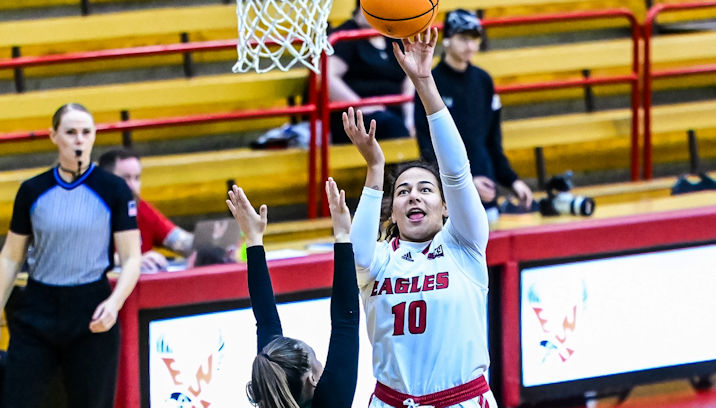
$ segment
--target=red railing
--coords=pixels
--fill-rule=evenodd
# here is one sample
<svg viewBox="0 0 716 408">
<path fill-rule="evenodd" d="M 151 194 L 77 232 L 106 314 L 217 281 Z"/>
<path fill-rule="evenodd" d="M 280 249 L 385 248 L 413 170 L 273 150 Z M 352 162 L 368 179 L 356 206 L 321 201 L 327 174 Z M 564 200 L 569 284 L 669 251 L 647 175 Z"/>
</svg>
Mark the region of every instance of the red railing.
<svg viewBox="0 0 716 408">
<path fill-rule="evenodd" d="M 542 15 L 504 18 L 495 20 L 485 19 L 482 24 L 486 27 L 493 27 L 569 21 L 614 18 L 626 18 L 630 25 L 633 45 L 631 73 L 626 75 L 574 80 L 551 81 L 496 87 L 498 93 L 510 93 L 534 91 L 539 90 L 627 82 L 631 84 L 631 108 L 632 114 L 631 137 L 631 174 L 632 180 L 639 180 L 639 153 L 638 149 L 639 135 L 638 113 L 639 109 L 639 49 L 640 27 L 633 13 L 627 9 L 588 11 Z M 331 111 L 342 110 L 350 106 L 356 107 L 377 104 L 397 104 L 412 100 L 412 96 L 398 95 L 365 98 L 354 102 L 330 102 L 328 92 L 321 93 L 321 117 L 324 124 L 329 123 Z M 371 29 L 337 32 L 328 37 L 331 44 L 343 41 L 362 39 L 379 35 L 377 31 Z M 328 148 L 329 130 L 327 126 L 323 126 L 321 137 L 321 155 L 322 159 L 321 176 L 324 180 L 328 175 Z M 328 89 L 328 75 L 321 75 L 321 89 Z M 321 63 L 321 72 L 328 72 L 328 58 L 323 57 Z M 328 215 L 328 210 L 325 204 L 322 209 L 324 217 Z M 438 27 L 443 28 L 440 23 Z"/>
<path fill-rule="evenodd" d="M 642 98 L 642 102 L 644 110 L 644 149 L 643 153 L 644 167 L 644 179 L 651 179 L 653 175 L 652 166 L 652 125 L 651 121 L 652 105 L 652 85 L 653 79 L 658 78 L 684 76 L 716 72 L 716 64 L 695 66 L 683 68 L 669 69 L 654 72 L 651 65 L 652 61 L 651 51 L 653 25 L 657 16 L 663 12 L 671 12 L 679 10 L 705 8 L 712 8 L 716 7 L 716 1 L 705 1 L 707 2 L 674 4 L 660 4 L 653 7 L 648 11 L 646 19 L 643 26 L 645 44 L 644 49 L 644 80 Z"/>
<path fill-rule="evenodd" d="M 188 115 L 179 117 L 170 117 L 136 120 L 129 120 L 110 123 L 97 124 L 97 133 L 107 132 L 135 130 L 163 127 L 200 124 L 225 121 L 250 119 L 290 115 L 309 115 L 311 135 L 317 135 L 318 106 L 316 102 L 318 97 L 316 76 L 312 71 L 309 76 L 309 103 L 300 106 L 211 114 Z M 14 69 L 44 65 L 83 62 L 107 59 L 188 53 L 234 49 L 237 45 L 237 39 L 148 46 L 40 56 L 19 57 L 0 61 L 0 69 Z M 309 175 L 308 192 L 308 216 L 314 218 L 316 214 L 316 150 L 315 137 L 312 137 L 309 153 L 308 171 Z M 49 130 L 42 130 L 15 132 L 0 134 L 0 143 L 6 142 L 44 138 L 49 137 Z"/>
<path fill-rule="evenodd" d="M 317 215 L 317 182 L 316 171 L 317 149 L 316 126 L 319 115 L 323 120 L 321 139 L 321 180 L 328 177 L 329 120 L 331 111 L 353 106 L 357 107 L 374 104 L 397 104 L 412 100 L 412 96 L 400 95 L 366 98 L 354 103 L 338 102 L 328 103 L 328 92 L 318 93 L 316 77 L 312 72 L 309 79 L 309 103 L 303 106 L 203 115 L 123 121 L 112 123 L 98 124 L 98 132 L 142 129 L 264 117 L 300 114 L 309 114 L 312 134 L 309 150 L 308 211 L 309 218 Z M 638 179 L 638 112 L 639 105 L 638 88 L 638 51 L 639 27 L 634 15 L 627 9 L 591 11 L 508 18 L 496 20 L 484 20 L 485 27 L 533 24 L 551 22 L 613 18 L 626 18 L 631 26 L 633 45 L 632 72 L 628 75 L 545 82 L 499 87 L 498 92 L 505 93 L 612 83 L 629 82 L 632 86 L 632 151 L 631 158 L 632 180 Z M 14 69 L 32 66 L 96 60 L 101 59 L 171 54 L 228 49 L 236 46 L 236 40 L 223 40 L 120 49 L 35 57 L 22 57 L 0 61 L 0 69 Z M 329 39 L 333 43 L 344 40 L 353 40 L 378 35 L 374 29 L 334 33 Z M 30 132 L 17 132 L 0 135 L 0 142 L 47 137 L 48 131 L 41 130 Z M 321 75 L 321 90 L 328 90 L 328 75 Z M 324 57 L 321 63 L 321 72 L 327 72 L 328 59 Z M 329 215 L 325 201 L 320 214 Z"/>
</svg>

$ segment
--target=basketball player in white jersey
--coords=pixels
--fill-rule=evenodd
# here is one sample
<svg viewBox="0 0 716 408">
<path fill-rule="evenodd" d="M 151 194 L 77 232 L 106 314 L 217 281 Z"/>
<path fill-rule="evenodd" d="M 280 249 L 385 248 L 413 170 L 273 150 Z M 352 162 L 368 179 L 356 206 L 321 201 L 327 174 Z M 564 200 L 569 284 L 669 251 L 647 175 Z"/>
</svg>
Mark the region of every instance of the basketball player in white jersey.
<svg viewBox="0 0 716 408">
<path fill-rule="evenodd" d="M 429 29 L 414 38 L 403 40 L 404 51 L 395 45 L 394 52 L 403 69 L 414 84 L 428 116 L 432 141 L 440 170 L 439 177 L 424 164 L 414 164 L 398 170 L 394 182 L 386 187 L 386 240 L 376 242 L 380 226 L 385 158 L 375 138 L 375 122 L 366 131 L 361 112 L 350 109 L 343 116 L 345 131 L 367 162 L 367 178 L 352 225 L 351 240 L 354 246 L 358 282 L 365 309 L 368 333 L 373 349 L 374 374 L 378 382 L 370 404 L 371 408 L 396 407 L 431 407 L 496 408 L 497 404 L 483 376 L 489 365 L 485 315 L 488 281 L 485 253 L 488 236 L 488 224 L 485 211 L 473 182 L 464 145 L 455 125 L 435 85 L 431 72 L 437 29 Z"/>
</svg>

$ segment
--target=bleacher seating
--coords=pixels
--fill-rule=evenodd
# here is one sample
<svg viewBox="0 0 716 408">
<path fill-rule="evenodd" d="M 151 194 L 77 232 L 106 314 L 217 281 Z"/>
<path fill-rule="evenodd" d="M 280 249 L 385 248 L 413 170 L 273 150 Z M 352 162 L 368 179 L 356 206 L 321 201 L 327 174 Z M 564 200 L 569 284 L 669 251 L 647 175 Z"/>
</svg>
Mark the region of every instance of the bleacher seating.
<svg viewBox="0 0 716 408">
<path fill-rule="evenodd" d="M 49 115 L 58 106 L 70 100 L 83 103 L 93 111 L 98 122 L 118 121 L 120 111 L 127 110 L 133 119 L 278 106 L 285 106 L 287 97 L 300 95 L 305 87 L 307 71 L 302 69 L 283 73 L 205 76 L 191 79 L 176 79 L 115 85 L 102 85 L 0 96 L 0 132 L 46 128 Z M 240 149 L 231 151 L 145 158 L 145 195 L 170 216 L 222 211 L 226 179 L 236 179 L 248 188 L 254 185 L 258 200 L 277 205 L 302 203 L 305 199 L 306 152 L 297 150 L 258 152 Z M 230 14 L 231 25 L 236 24 L 232 6 L 217 5 L 119 13 L 86 17 L 72 17 L 0 24 L 0 43 L 7 47 L 16 40 L 25 49 L 41 53 L 69 44 L 73 50 L 156 43 L 166 40 L 175 43 L 179 31 L 191 32 L 191 39 L 212 39 L 229 30 L 218 15 Z M 544 147 L 549 172 L 599 170 L 628 166 L 630 115 L 628 109 L 505 121 L 504 126 L 504 145 L 513 164 L 524 177 L 534 176 L 533 147 Z M 517 49 L 499 50 L 478 54 L 475 61 L 493 74 L 498 85 L 579 77 L 583 69 L 590 69 L 594 76 L 628 73 L 631 65 L 630 40 L 619 39 Z M 707 142 L 702 147 L 702 155 L 711 156 L 715 129 L 713 101 L 654 108 L 654 141 L 656 162 L 686 157 L 685 130 L 694 128 Z M 674 64 L 710 62 L 716 60 L 715 32 L 656 37 L 654 44 L 654 66 L 665 67 Z M 134 132 L 134 140 L 147 141 L 270 127 L 285 122 L 286 118 L 277 118 L 160 129 Z M 360 190 L 362 162 L 350 146 L 334 146 L 331 151 L 331 173 L 350 191 Z M 28 32 L 44 22 L 60 24 L 82 23 L 83 30 L 60 29 L 61 35 L 50 35 L 54 30 L 44 30 L 35 36 L 3 36 L 9 26 L 21 27 Z M 392 161 L 417 159 L 417 150 L 412 140 L 386 142 L 386 149 L 393 152 Z M 2 154 L 24 153 L 53 149 L 48 140 L 3 144 Z M 1 211 L 11 201 L 22 172 L 12 172 L 4 175 Z M 540 99 L 531 93 L 503 96 L 506 105 L 532 102 Z M 579 96 L 581 89 L 542 92 L 543 99 Z M 480 0 L 456 0 L 444 9 L 458 7 L 481 8 Z M 108 134 L 98 137 L 98 145 L 118 144 L 119 137 Z M 505 4 L 537 7 L 538 0 L 503 0 Z M 131 14 L 141 29 L 117 23 L 117 19 Z M 86 45 L 81 36 L 94 30 L 103 31 Z M 353 9 L 344 2 L 333 9 L 336 16 Z M 606 92 L 624 92 L 626 84 L 599 88 Z M 566 8 L 568 1 L 550 0 Z"/>
<path fill-rule="evenodd" d="M 307 69 L 297 69 L 286 73 L 280 72 L 261 74 L 250 73 L 239 75 L 230 74 L 200 77 L 191 79 L 179 79 L 51 90 L 25 93 L 18 95 L 10 94 L 0 95 L 0 130 L 11 131 L 47 128 L 49 117 L 56 108 L 69 101 L 82 103 L 92 111 L 97 122 L 113 122 L 120 119 L 120 111 L 127 110 L 133 119 L 139 119 L 202 113 L 224 112 L 236 110 L 286 106 L 288 97 L 299 96 L 305 91 Z M 269 118 L 249 121 L 221 122 L 208 125 L 174 127 L 135 132 L 135 140 L 141 141 L 235 131 L 267 128 L 285 123 L 287 118 Z M 52 145 L 46 140 L 39 140 L 31 143 L 23 142 L 4 144 L 2 154 L 24 153 L 52 149 Z M 101 135 L 96 143 L 108 145 L 118 144 L 121 139 L 108 135 Z"/>
</svg>

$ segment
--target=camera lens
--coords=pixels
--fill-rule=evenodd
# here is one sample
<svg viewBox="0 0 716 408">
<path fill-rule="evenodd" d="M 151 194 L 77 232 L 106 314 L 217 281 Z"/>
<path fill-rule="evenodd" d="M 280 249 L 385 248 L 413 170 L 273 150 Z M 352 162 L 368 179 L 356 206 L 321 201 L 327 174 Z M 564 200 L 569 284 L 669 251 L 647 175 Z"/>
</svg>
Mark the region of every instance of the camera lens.
<svg viewBox="0 0 716 408">
<path fill-rule="evenodd" d="M 593 199 L 589 197 L 579 196 L 575 196 L 569 193 L 563 192 L 555 196 L 552 203 L 555 209 L 558 214 L 567 214 L 587 216 L 591 215 L 593 212 L 595 204 Z"/>
<path fill-rule="evenodd" d="M 580 196 L 576 196 L 573 201 L 571 210 L 572 214 L 578 215 L 589 216 L 593 213 L 595 205 L 594 200 L 589 197 Z"/>
</svg>

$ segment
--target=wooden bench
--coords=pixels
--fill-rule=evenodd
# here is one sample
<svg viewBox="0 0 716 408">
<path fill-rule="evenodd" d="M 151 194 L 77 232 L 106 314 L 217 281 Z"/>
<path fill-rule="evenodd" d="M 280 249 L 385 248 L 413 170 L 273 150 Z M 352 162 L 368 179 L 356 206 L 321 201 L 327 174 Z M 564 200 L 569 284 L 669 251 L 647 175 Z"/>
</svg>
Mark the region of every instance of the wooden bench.
<svg viewBox="0 0 716 408">
<path fill-rule="evenodd" d="M 205 113 L 212 113 L 286 106 L 288 97 L 303 95 L 308 73 L 308 69 L 299 69 L 286 72 L 231 74 L 149 82 L 62 89 L 13 95 L 0 95 L 0 132 L 47 128 L 52 114 L 59 106 L 70 101 L 81 103 L 93 112 L 98 123 L 119 121 L 121 110 L 127 110 L 132 119 L 152 118 Z M 260 119 L 214 123 L 205 125 L 179 126 L 133 132 L 135 140 L 141 141 L 250 130 L 277 126 L 287 121 L 286 117 Z M 51 143 L 47 139 L 28 142 L 5 143 L 2 147 L 2 154 L 24 153 L 52 149 Z M 107 133 L 98 136 L 98 145 L 120 144 L 118 134 Z"/>
<path fill-rule="evenodd" d="M 227 180 L 233 180 L 250 192 L 253 201 L 273 206 L 306 204 L 307 151 L 298 149 L 255 151 L 243 148 L 223 151 L 186 154 L 144 158 L 143 196 L 170 216 L 223 212 Z M 535 177 L 534 147 L 543 146 L 549 174 L 557 174 L 567 170 L 582 171 L 627 168 L 629 160 L 629 113 L 626 109 L 588 114 L 579 114 L 505 122 L 503 129 L 506 152 L 516 170 L 524 177 Z M 695 129 L 699 137 L 702 157 L 716 157 L 716 101 L 655 107 L 654 112 L 654 163 L 660 163 L 687 159 L 686 135 L 686 129 Z M 359 194 L 364 181 L 365 167 L 362 159 L 353 146 L 331 146 L 330 173 L 346 191 L 353 195 Z M 21 181 L 30 177 L 41 170 L 32 169 L 0 173 L 0 229 L 7 226 L 15 193 Z M 419 155 L 417 145 L 413 139 L 399 139 L 381 142 L 389 164 L 417 159 Z"/>
<path fill-rule="evenodd" d="M 534 147 L 542 145 L 548 174 L 557 174 L 568 170 L 587 171 L 629 168 L 630 136 L 631 113 L 627 110 L 612 110 L 591 113 L 562 115 L 503 122 L 503 145 L 514 168 L 522 177 L 536 177 L 536 168 L 534 154 Z M 716 157 L 716 101 L 655 106 L 652 111 L 653 149 L 653 163 L 688 162 L 687 130 L 695 129 L 699 141 L 700 155 L 704 157 Z"/>
<path fill-rule="evenodd" d="M 118 48 L 133 46 L 176 43 L 180 41 L 180 33 L 186 33 L 191 41 L 237 38 L 235 5 L 209 5 L 174 8 L 162 8 L 85 16 L 61 17 L 0 23 L 0 58 L 10 58 L 12 47 L 19 47 L 22 55 L 39 55 Z M 495 17 L 510 15 L 530 15 L 542 12 L 553 12 L 569 10 L 596 9 L 611 7 L 624 7 L 624 3 L 614 0 L 575 1 L 571 0 L 504 0 L 493 2 L 482 0 L 444 0 L 436 21 L 442 21 L 445 12 L 459 7 L 471 9 L 500 10 Z M 181 63 L 181 56 L 151 57 L 116 60 L 111 63 L 96 62 L 27 68 L 25 74 L 29 77 L 38 77 L 96 71 L 117 70 L 160 65 L 176 65 Z M 565 26 L 559 31 L 584 29 L 594 22 L 581 22 L 577 24 L 560 23 L 542 27 L 538 25 L 510 27 L 505 29 L 495 29 L 495 36 L 531 35 L 536 32 L 555 31 L 555 27 Z M 349 0 L 335 1 L 329 20 L 334 27 L 350 17 L 355 3 Z M 194 60 L 200 62 L 233 61 L 236 53 L 230 50 L 225 52 L 195 53 Z M 12 71 L 0 71 L 0 79 L 11 78 Z M 630 4 L 644 4 L 639 0 L 629 0 Z M 614 22 L 622 27 L 625 21 Z"/>
<path fill-rule="evenodd" d="M 305 86 L 306 70 L 293 70 L 287 73 L 275 71 L 268 74 L 223 75 L 149 82 L 61 89 L 40 92 L 0 95 L 0 132 L 42 129 L 47 127 L 49 115 L 60 105 L 72 100 L 85 103 L 95 114 L 97 122 L 112 122 L 119 119 L 121 110 L 128 110 L 131 118 L 157 117 L 236 109 L 249 100 L 257 107 L 284 104 L 283 99 L 288 96 L 301 94 Z M 529 49 L 505 50 L 482 53 L 475 58 L 475 62 L 494 74 L 498 85 L 510 85 L 524 80 L 539 81 L 570 78 L 587 68 L 595 69 L 595 75 L 602 72 L 623 73 L 628 72 L 630 44 L 628 40 L 615 40 L 610 42 L 552 46 Z M 199 127 L 176 127 L 135 132 L 138 139 L 145 140 L 186 135 L 197 135 L 234 129 L 252 129 L 264 125 L 273 126 L 282 122 L 265 120 L 252 126 L 243 122 L 221 123 Z M 503 95 L 505 105 L 516 104 L 580 94 L 582 89 L 531 92 L 518 95 Z M 47 140 L 28 143 L 4 144 L 2 152 L 6 154 L 47 150 L 52 148 Z M 99 144 L 116 144 L 119 139 L 115 136 L 100 136 Z"/>
<path fill-rule="evenodd" d="M 142 196 L 169 216 L 191 215 L 224 212 L 228 180 L 232 180 L 246 189 L 253 203 L 265 203 L 271 206 L 305 204 L 307 199 L 306 192 L 308 153 L 301 149 L 258 151 L 246 149 L 233 149 L 220 151 L 143 158 Z M 342 188 L 351 193 L 359 194 L 364 180 L 365 164 L 354 146 L 333 146 L 331 150 L 330 171 Z M 26 169 L 13 171 L 0 172 L 0 235 L 5 234 L 9 225 L 13 200 L 21 182 L 44 170 L 42 169 Z M 387 162 L 392 163 L 417 159 L 418 155 L 417 145 L 413 139 L 399 139 L 382 143 Z"/>
</svg>

